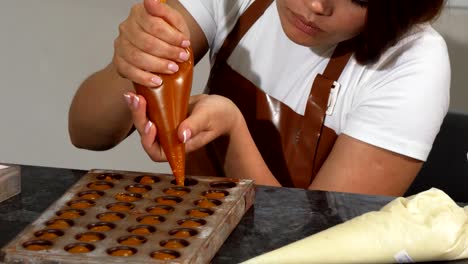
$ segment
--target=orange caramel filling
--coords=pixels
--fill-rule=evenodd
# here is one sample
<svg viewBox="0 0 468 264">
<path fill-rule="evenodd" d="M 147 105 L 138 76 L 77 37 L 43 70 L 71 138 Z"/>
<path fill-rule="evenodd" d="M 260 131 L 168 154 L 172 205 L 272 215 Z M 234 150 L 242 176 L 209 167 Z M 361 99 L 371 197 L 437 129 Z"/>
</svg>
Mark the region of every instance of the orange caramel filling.
<svg viewBox="0 0 468 264">
<path fill-rule="evenodd" d="M 186 227 L 197 227 L 202 225 L 201 223 L 191 220 L 186 220 L 188 221 L 184 221 L 181 225 L 181 226 Z"/>
<path fill-rule="evenodd" d="M 190 216 L 195 217 L 205 217 L 209 215 L 209 213 L 200 211 L 201 210 L 191 210 L 189 214 Z"/>
<path fill-rule="evenodd" d="M 164 247 L 174 249 L 182 248 L 186 246 L 181 243 L 177 241 L 173 240 L 169 240 L 165 245 L 164 243 Z"/>
<path fill-rule="evenodd" d="M 106 213 L 108 214 L 104 214 L 100 216 L 99 215 L 99 220 L 100 220 L 108 222 L 112 222 L 117 221 L 121 219 L 119 215 L 112 213 Z"/>
<path fill-rule="evenodd" d="M 72 219 L 77 218 L 81 216 L 78 212 L 74 211 L 66 211 L 61 214 L 60 213 L 60 217 L 68 219 Z"/>
<path fill-rule="evenodd" d="M 104 232 L 108 231 L 112 229 L 110 226 L 104 225 L 100 225 L 98 226 L 94 226 L 89 229 L 90 230 L 98 232 Z"/>
<path fill-rule="evenodd" d="M 116 195 L 115 198 L 117 200 L 125 202 L 133 202 L 139 200 L 139 198 L 128 194 L 120 193 Z"/>
<path fill-rule="evenodd" d="M 177 201 L 169 199 L 166 199 L 162 197 L 158 197 L 160 198 L 157 198 L 156 202 L 161 204 L 168 205 L 172 205 L 177 204 Z"/>
<path fill-rule="evenodd" d="M 93 206 L 94 205 L 90 203 L 85 201 L 79 201 L 81 202 L 77 202 L 70 205 L 71 208 L 78 209 L 85 209 Z"/>
<path fill-rule="evenodd" d="M 119 250 L 112 251 L 110 254 L 113 256 L 124 256 L 122 257 L 130 256 L 134 254 L 132 250 L 128 249 L 117 249 Z"/>
<path fill-rule="evenodd" d="M 196 204 L 200 207 L 205 208 L 209 208 L 217 206 L 216 204 L 206 199 L 204 199 L 197 203 L 199 204 Z"/>
<path fill-rule="evenodd" d="M 169 212 L 169 210 L 163 208 L 157 207 L 153 208 L 149 211 L 149 212 L 153 214 L 160 214 L 158 215 L 168 214 Z"/>
<path fill-rule="evenodd" d="M 142 177 L 139 183 L 144 184 L 151 184 L 155 182 L 153 178 L 149 176 L 146 176 Z"/>
<path fill-rule="evenodd" d="M 108 184 L 99 184 L 93 183 L 89 185 L 90 190 L 91 189 L 98 190 L 107 190 L 113 187 Z"/>
<path fill-rule="evenodd" d="M 80 245 L 76 245 L 78 246 L 75 246 L 67 250 L 68 252 L 73 253 L 86 253 L 91 251 L 88 247 Z"/>
<path fill-rule="evenodd" d="M 130 207 L 126 205 L 122 205 L 119 204 L 115 205 L 114 205 L 109 208 L 110 210 L 115 211 L 126 211 L 130 210 Z"/>
<path fill-rule="evenodd" d="M 174 255 L 162 252 L 157 252 L 153 254 L 152 253 L 152 258 L 158 259 L 161 260 L 169 260 L 174 259 L 177 257 L 175 256 Z"/>
<path fill-rule="evenodd" d="M 188 193 L 186 192 L 188 191 L 182 190 L 173 189 L 169 189 L 164 192 L 169 195 L 182 196 Z"/>
<path fill-rule="evenodd" d="M 80 236 L 78 240 L 84 242 L 93 242 L 100 241 L 101 239 L 98 235 L 94 234 L 90 234 L 86 233 L 88 234 L 84 234 Z"/>
<path fill-rule="evenodd" d="M 174 237 L 183 238 L 191 237 L 192 236 L 190 232 L 189 231 L 181 230 L 177 232 L 173 235 Z"/>
<path fill-rule="evenodd" d="M 204 195 L 206 198 L 215 199 L 220 199 L 225 197 L 225 194 L 221 192 L 209 192 Z"/>
<path fill-rule="evenodd" d="M 159 217 L 153 216 L 146 216 L 142 218 L 139 222 L 143 224 L 153 225 L 161 223 L 161 221 L 157 218 Z"/>
<path fill-rule="evenodd" d="M 57 229 L 61 229 L 68 228 L 70 226 L 66 221 L 62 220 L 57 220 L 51 223 L 52 224 L 46 225 L 50 228 Z"/>
<path fill-rule="evenodd" d="M 149 234 L 151 233 L 149 229 L 148 228 L 140 227 L 142 228 L 137 228 L 131 231 L 131 233 L 140 235 L 144 235 Z"/>
<path fill-rule="evenodd" d="M 49 249 L 48 248 L 51 246 L 45 245 L 32 244 L 25 247 L 27 248 L 25 249 L 30 250 L 37 251 Z"/>
<path fill-rule="evenodd" d="M 129 192 L 138 193 L 144 193 L 148 191 L 147 189 L 142 187 L 137 187 L 134 186 L 130 187 L 127 189 Z"/>
<path fill-rule="evenodd" d="M 93 193 L 90 193 L 82 195 L 81 194 L 80 198 L 94 200 L 99 199 L 101 196 L 99 194 Z"/>
<path fill-rule="evenodd" d="M 136 246 L 142 244 L 143 241 L 142 241 L 139 239 L 135 237 L 130 237 L 120 242 L 120 244 L 131 246 Z"/>
</svg>

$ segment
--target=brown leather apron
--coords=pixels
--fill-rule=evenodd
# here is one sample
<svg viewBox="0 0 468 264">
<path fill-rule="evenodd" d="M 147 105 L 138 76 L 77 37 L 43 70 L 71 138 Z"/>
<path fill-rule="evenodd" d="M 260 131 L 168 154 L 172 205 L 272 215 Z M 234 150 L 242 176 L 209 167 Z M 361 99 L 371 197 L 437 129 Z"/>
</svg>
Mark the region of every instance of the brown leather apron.
<svg viewBox="0 0 468 264">
<path fill-rule="evenodd" d="M 335 50 L 323 74 L 317 74 L 313 83 L 305 111 L 304 116 L 298 114 L 286 105 L 264 93 L 251 82 L 232 69 L 226 62 L 228 57 L 248 30 L 263 13 L 273 1 L 269 0 L 256 0 L 242 15 L 220 49 L 210 73 L 206 92 L 224 96 L 232 100 L 242 112 L 254 141 L 269 169 L 281 184 L 286 187 L 294 187 L 307 188 L 310 184 L 329 154 L 337 137 L 334 131 L 323 125 L 327 108 L 330 91 L 335 80 L 337 80 L 352 54 L 350 43 L 340 43 Z M 224 176 L 223 167 L 228 138 L 220 137 L 200 150 L 188 154 L 186 169 L 188 175 L 209 175 Z"/>
</svg>

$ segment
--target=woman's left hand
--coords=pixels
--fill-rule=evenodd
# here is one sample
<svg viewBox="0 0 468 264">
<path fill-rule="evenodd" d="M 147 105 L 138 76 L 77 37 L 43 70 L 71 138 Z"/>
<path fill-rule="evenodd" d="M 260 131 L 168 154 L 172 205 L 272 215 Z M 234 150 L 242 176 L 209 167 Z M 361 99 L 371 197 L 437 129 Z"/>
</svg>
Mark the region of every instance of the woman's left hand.
<svg viewBox="0 0 468 264">
<path fill-rule="evenodd" d="M 198 149 L 222 135 L 230 135 L 238 126 L 243 124 L 243 119 L 240 111 L 230 100 L 222 96 L 201 94 L 190 97 L 189 116 L 178 126 L 178 136 L 180 141 L 186 143 L 186 152 L 190 152 Z M 146 100 L 141 96 L 130 93 L 126 93 L 125 97 L 132 113 L 133 122 L 136 129 L 140 134 L 142 146 L 152 160 L 158 162 L 167 161 L 166 157 L 162 148 L 156 139 L 157 131 L 156 126 L 148 118 L 146 114 Z"/>
</svg>

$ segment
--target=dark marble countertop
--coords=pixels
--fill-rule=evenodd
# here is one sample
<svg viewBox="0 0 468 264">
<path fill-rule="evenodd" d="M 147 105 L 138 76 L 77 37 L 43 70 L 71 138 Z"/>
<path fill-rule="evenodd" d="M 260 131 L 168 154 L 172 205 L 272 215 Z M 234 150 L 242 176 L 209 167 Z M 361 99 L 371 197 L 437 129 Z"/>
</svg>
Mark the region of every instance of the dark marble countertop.
<svg viewBox="0 0 468 264">
<path fill-rule="evenodd" d="M 257 186 L 254 206 L 247 212 L 212 260 L 212 263 L 218 263 L 227 264 L 240 262 L 306 237 L 359 215 L 372 210 L 377 210 L 390 201 L 393 197 L 373 196 L 316 191 L 309 191 L 300 189 Z M 22 182 L 22 193 L 0 204 L 0 247 L 4 246 L 32 222 L 87 172 L 87 171 L 33 166 L 21 166 Z M 445 263 L 468 263 L 467 261 L 453 261 Z"/>
</svg>

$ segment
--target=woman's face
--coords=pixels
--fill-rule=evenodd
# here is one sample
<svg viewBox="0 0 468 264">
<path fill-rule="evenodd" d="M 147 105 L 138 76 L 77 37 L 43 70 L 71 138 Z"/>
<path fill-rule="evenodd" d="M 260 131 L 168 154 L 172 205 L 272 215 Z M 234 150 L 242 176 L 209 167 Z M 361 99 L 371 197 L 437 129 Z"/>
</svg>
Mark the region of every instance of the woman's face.
<svg viewBox="0 0 468 264">
<path fill-rule="evenodd" d="M 351 38 L 359 34 L 365 25 L 367 9 L 367 0 L 277 0 L 277 6 L 282 26 L 285 33 L 292 41 L 300 45 L 312 47 L 321 45 L 334 44 Z"/>
</svg>

